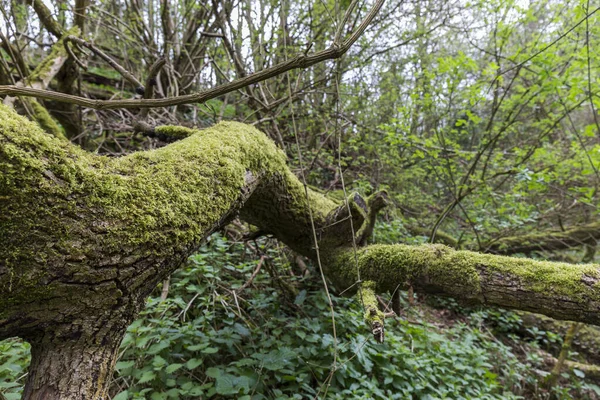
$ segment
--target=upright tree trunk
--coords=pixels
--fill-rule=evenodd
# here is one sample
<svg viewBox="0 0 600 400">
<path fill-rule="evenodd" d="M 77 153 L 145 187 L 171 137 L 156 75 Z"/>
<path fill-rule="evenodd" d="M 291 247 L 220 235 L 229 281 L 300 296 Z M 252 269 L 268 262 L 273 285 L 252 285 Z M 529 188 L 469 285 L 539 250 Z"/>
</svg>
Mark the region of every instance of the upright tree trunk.
<svg viewBox="0 0 600 400">
<path fill-rule="evenodd" d="M 48 400 L 52 399 L 69 400 L 85 400 L 106 399 L 109 385 L 116 360 L 118 349 L 125 331 L 126 324 L 116 327 L 111 324 L 92 332 L 83 334 L 67 327 L 66 331 L 59 334 L 55 332 L 48 332 L 38 339 L 31 342 L 32 348 L 32 358 L 29 370 L 29 377 L 22 398 L 29 400 Z"/>
</svg>

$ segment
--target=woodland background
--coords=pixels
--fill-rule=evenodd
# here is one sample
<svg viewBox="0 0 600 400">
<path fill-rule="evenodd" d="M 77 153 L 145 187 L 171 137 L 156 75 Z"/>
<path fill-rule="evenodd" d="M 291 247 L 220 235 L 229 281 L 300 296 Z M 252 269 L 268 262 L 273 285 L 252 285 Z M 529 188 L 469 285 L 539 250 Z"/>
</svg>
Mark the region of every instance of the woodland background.
<svg viewBox="0 0 600 400">
<path fill-rule="evenodd" d="M 150 126 L 173 124 L 203 128 L 224 120 L 244 121 L 267 133 L 288 156 L 288 164 L 313 187 L 338 200 L 355 190 L 365 196 L 386 189 L 390 203 L 377 220 L 373 243 L 441 242 L 453 247 L 576 263 L 593 261 L 599 232 L 598 195 L 600 157 L 599 84 L 600 5 L 589 1 L 390 1 L 344 57 L 286 73 L 205 102 L 143 111 Z M 235 222 L 207 242 L 179 271 L 157 288 L 124 340 L 111 389 L 112 399 L 236 398 L 241 399 L 392 399 L 600 398 L 599 331 L 595 328 L 502 309 L 471 308 L 451 300 L 401 292 L 401 315 L 386 326 L 385 344 L 375 344 L 363 320 L 360 304 L 331 287 L 336 330 L 332 330 L 331 309 L 317 268 L 268 236 L 259 236 L 245 224 Z M 299 54 L 327 49 L 338 32 L 338 16 L 351 5 L 347 0 L 226 0 L 209 2 L 152 0 L 104 1 L 44 1 L 60 29 L 80 28 L 83 38 L 114 59 L 135 77 L 147 77 L 157 62 L 162 65 L 153 82 L 157 98 L 187 94 L 241 78 Z M 73 142 L 92 152 L 114 156 L 163 146 L 172 139 L 140 129 L 134 109 L 98 110 L 51 101 L 43 102 L 60 130 Z M 46 56 L 56 37 L 23 0 L 1 0 L 0 5 L 0 85 L 22 81 Z M 51 89 L 95 99 L 140 98 L 136 86 L 92 51 L 71 47 L 75 54 L 48 85 Z M 29 344 L 13 339 L 0 342 L 0 398 L 19 399 L 27 371 Z M 24 102 L 18 107 L 25 116 L 33 112 Z M 358 2 L 357 10 L 368 10 L 369 2 Z M 563 359 L 551 374 L 562 349 Z"/>
</svg>

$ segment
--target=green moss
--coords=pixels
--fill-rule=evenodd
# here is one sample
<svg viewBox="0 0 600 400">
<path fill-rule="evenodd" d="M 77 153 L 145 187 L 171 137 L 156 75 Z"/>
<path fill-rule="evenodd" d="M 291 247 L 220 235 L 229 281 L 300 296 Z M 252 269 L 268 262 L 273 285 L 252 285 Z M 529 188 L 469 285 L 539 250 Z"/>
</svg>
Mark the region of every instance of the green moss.
<svg viewBox="0 0 600 400">
<path fill-rule="evenodd" d="M 145 242 L 160 246 L 183 244 L 200 240 L 207 229 L 227 213 L 240 197 L 246 172 L 250 171 L 256 176 L 281 169 L 285 162 L 284 155 L 275 148 L 274 144 L 261 133 L 246 125 L 228 122 L 203 131 L 198 131 L 186 139 L 154 151 L 138 153 L 104 163 L 104 169 L 109 171 L 89 189 L 92 201 L 105 210 L 108 218 L 115 221 L 119 228 L 114 233 L 118 244 L 124 242 L 136 245 Z M 118 232 L 125 232 L 129 238 L 119 238 Z"/>
<path fill-rule="evenodd" d="M 247 174 L 263 177 L 286 171 L 284 154 L 263 134 L 251 126 L 230 122 L 222 123 L 212 128 L 194 132 L 192 136 L 163 148 L 119 158 L 109 158 L 93 155 L 44 133 L 40 128 L 4 106 L 0 106 L 0 238 L 0 249 L 0 290 L 3 294 L 0 309 L 22 298 L 15 290 L 25 290 L 33 295 L 39 292 L 25 289 L 43 286 L 57 274 L 65 273 L 89 276 L 100 272 L 93 269 L 95 265 L 110 265 L 112 259 L 122 260 L 121 254 L 130 255 L 135 260 L 150 257 L 159 260 L 186 254 L 229 212 L 238 209 Z M 300 186 L 296 179 L 284 174 L 292 186 Z M 47 287 L 43 297 L 52 297 L 52 287 Z M 61 264 L 60 270 L 52 269 Z"/>
<path fill-rule="evenodd" d="M 375 281 L 379 290 L 394 290 L 397 286 L 404 287 L 413 282 L 418 286 L 429 287 L 429 291 L 434 291 L 435 286 L 439 287 L 439 292 L 467 299 L 484 298 L 482 283 L 491 277 L 501 279 L 516 290 L 529 291 L 550 296 L 564 297 L 577 302 L 600 301 L 599 285 L 600 269 L 596 264 L 580 265 L 540 261 L 464 251 L 457 251 L 445 246 L 428 244 L 419 246 L 399 245 L 375 245 L 360 249 L 357 254 L 361 279 Z M 330 262 L 331 268 L 330 274 L 338 279 L 340 283 L 339 287 L 343 289 L 353 284 L 358 277 L 352 249 L 344 249 L 335 254 Z"/>
<path fill-rule="evenodd" d="M 166 137 L 176 140 L 182 139 L 190 136 L 196 132 L 195 130 L 181 126 L 170 126 L 166 125 L 164 126 L 159 126 L 154 129 L 157 135 L 163 135 Z"/>
<path fill-rule="evenodd" d="M 61 126 L 53 119 L 47 109 L 43 106 L 35 99 L 29 99 L 25 100 L 31 107 L 35 121 L 39 124 L 41 128 L 49 134 L 62 139 L 66 139 L 65 133 Z"/>
<path fill-rule="evenodd" d="M 467 252 L 471 255 L 472 261 L 487 266 L 492 273 L 496 272 L 513 276 L 521 282 L 524 287 L 539 293 L 552 293 L 569 297 L 574 300 L 583 301 L 589 299 L 600 300 L 598 291 L 599 287 L 597 283 L 591 285 L 587 283 L 590 279 L 594 281 L 600 279 L 600 271 L 597 264 L 589 264 L 577 265 L 565 263 L 538 261 L 528 259 Z"/>
<path fill-rule="evenodd" d="M 385 317 L 383 312 L 379 308 L 379 303 L 376 294 L 376 284 L 371 281 L 365 281 L 360 286 L 358 296 L 364 310 L 364 318 L 367 324 L 371 327 L 373 327 L 377 324 L 382 327 L 384 326 L 384 321 Z"/>
</svg>

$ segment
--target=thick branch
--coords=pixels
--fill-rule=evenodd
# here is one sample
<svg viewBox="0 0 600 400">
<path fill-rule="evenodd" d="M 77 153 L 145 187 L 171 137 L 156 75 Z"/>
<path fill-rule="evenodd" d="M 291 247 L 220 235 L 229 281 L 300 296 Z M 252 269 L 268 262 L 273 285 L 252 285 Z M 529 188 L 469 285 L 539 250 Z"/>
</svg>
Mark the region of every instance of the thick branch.
<svg viewBox="0 0 600 400">
<path fill-rule="evenodd" d="M 378 213 L 384 208 L 388 205 L 387 192 L 381 191 L 377 192 L 368 198 L 367 202 L 368 210 L 366 222 L 362 228 L 358 235 L 357 243 L 364 247 L 367 243 L 372 237 Z"/>
<path fill-rule="evenodd" d="M 552 231 L 535 233 L 524 235 L 502 238 L 489 245 L 487 251 L 499 254 L 509 254 L 522 253 L 527 254 L 536 251 L 543 251 L 562 250 L 584 245 L 595 245 L 600 238 L 600 223 L 593 223 L 562 231 Z"/>
<path fill-rule="evenodd" d="M 53 35 L 57 38 L 61 38 L 64 34 L 64 30 L 53 17 L 51 12 L 45 4 L 43 0 L 30 0 L 28 3 L 33 7 L 41 22 L 44 27 Z"/>
<path fill-rule="evenodd" d="M 173 271 L 206 236 L 224 224 L 248 198 L 259 182 L 285 166 L 284 155 L 262 134 L 253 128 L 239 124 L 223 124 L 153 152 L 112 159 L 96 156 L 43 133 L 40 129 L 4 106 L 0 106 L 0 271 L 0 338 L 15 335 L 26 337 L 35 336 L 57 321 L 65 322 L 83 319 L 96 320 L 98 316 L 124 308 L 137 309 L 149 291 Z"/>
<path fill-rule="evenodd" d="M 86 14 L 87 9 L 89 5 L 89 0 L 76 0 L 74 10 L 74 25 L 78 27 L 83 37 L 85 28 Z"/>
<path fill-rule="evenodd" d="M 357 264 L 352 249 L 342 250 L 329 258 L 328 274 L 342 290 L 355 284 L 357 280 L 356 263 L 360 271 L 360 279 L 376 282 L 379 291 L 411 287 L 424 292 L 446 295 L 469 302 L 512 308 L 541 313 L 556 319 L 564 319 L 600 325 L 600 266 L 596 264 L 578 265 L 548 262 L 463 251 L 457 251 L 443 245 L 372 245 L 359 250 Z"/>
</svg>

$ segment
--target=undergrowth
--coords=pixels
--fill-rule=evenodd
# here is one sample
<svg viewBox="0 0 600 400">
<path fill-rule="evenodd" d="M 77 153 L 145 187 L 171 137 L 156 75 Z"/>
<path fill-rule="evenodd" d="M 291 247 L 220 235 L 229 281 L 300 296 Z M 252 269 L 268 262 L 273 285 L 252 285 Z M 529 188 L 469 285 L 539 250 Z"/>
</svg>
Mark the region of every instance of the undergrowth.
<svg viewBox="0 0 600 400">
<path fill-rule="evenodd" d="M 488 327 L 494 326 L 496 331 L 507 330 L 519 320 L 510 313 L 495 310 L 463 311 L 454 302 L 444 304 L 453 313 L 464 311 L 464 315 L 449 322 L 434 309 L 421 304 L 406 310 L 407 318 L 389 319 L 384 344 L 376 344 L 363 320 L 360 303 L 353 298 L 333 296 L 337 334 L 334 339 L 328 303 L 318 279 L 293 277 L 284 253 L 267 241 L 246 247 L 216 234 L 172 276 L 167 297 L 161 300 L 162 288 L 158 288 L 139 317 L 129 328 L 120 350 L 120 356 L 111 389 L 112 399 L 219 399 L 230 398 L 244 400 L 277 399 L 488 399 L 550 398 L 548 393 L 539 388 L 541 360 L 534 356 L 536 343 L 519 342 L 517 337 L 499 341 Z M 0 391 L 7 400 L 18 399 L 24 383 L 30 347 L 17 339 L 0 342 Z M 555 399 L 593 398 L 596 387 L 575 376 L 565 374 L 564 385 L 553 392 Z M 240 290 L 260 262 L 260 255 L 264 256 L 262 268 L 248 288 Z M 509 341 L 514 341 L 520 349 L 532 349 L 530 358 L 516 355 Z M 545 340 L 557 339 L 543 334 Z M 337 363 L 332 364 L 337 350 Z"/>
</svg>

